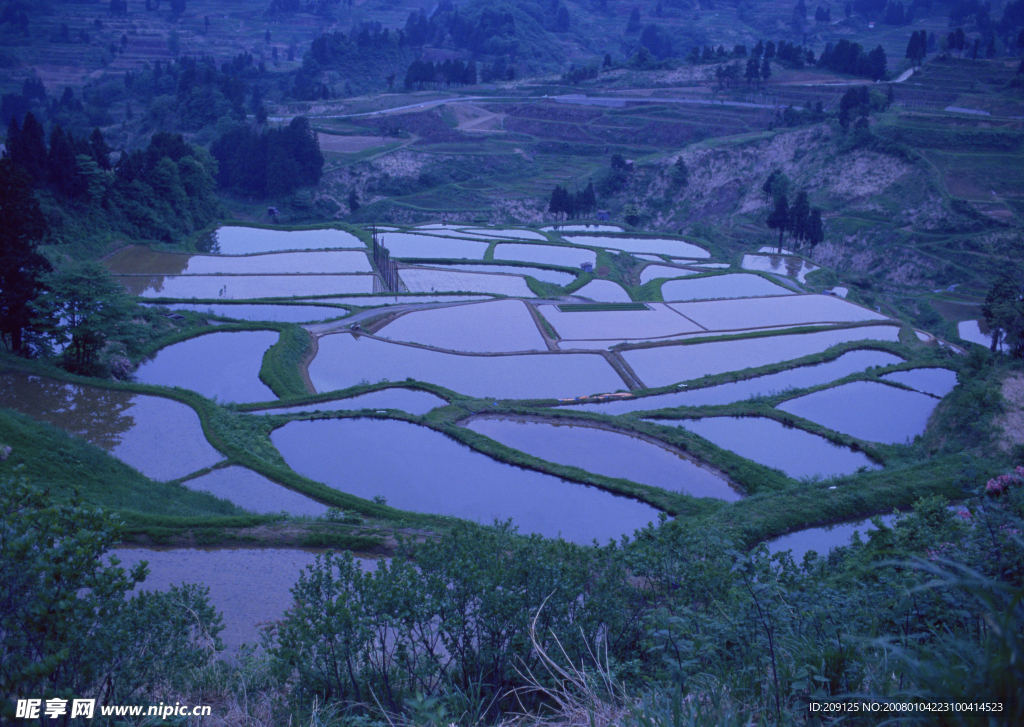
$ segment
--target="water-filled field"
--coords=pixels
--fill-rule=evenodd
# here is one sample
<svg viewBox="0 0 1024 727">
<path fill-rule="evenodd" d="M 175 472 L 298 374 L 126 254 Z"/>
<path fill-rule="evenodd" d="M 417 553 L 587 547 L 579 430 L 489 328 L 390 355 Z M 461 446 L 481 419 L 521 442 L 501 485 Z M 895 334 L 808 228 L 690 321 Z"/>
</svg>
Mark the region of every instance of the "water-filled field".
<svg viewBox="0 0 1024 727">
<path fill-rule="evenodd" d="M 311 404 L 255 410 L 248 413 L 260 415 L 270 415 L 287 414 L 370 409 L 377 410 L 395 409 L 416 415 L 424 414 L 432 409 L 447 405 L 448 401 L 427 392 L 398 387 L 394 387 L 353 397 L 319 402 Z"/>
<path fill-rule="evenodd" d="M 244 299 L 319 296 L 352 293 L 374 293 L 374 276 L 366 274 L 339 274 L 335 275 L 204 275 L 158 276 L 128 275 L 114 277 L 133 295 L 151 298 L 210 299 Z"/>
<path fill-rule="evenodd" d="M 538 307 L 542 314 L 552 325 L 562 339 L 573 340 L 590 340 L 594 339 L 619 340 L 634 338 L 641 340 L 699 332 L 703 329 L 665 304 L 649 303 L 645 309 L 620 311 L 594 311 L 562 310 L 556 305 L 546 305 Z"/>
<path fill-rule="evenodd" d="M 940 400 L 936 397 L 872 382 L 854 382 L 823 390 L 780 404 L 779 409 L 805 418 L 840 432 L 869 441 L 894 444 L 904 442 L 923 432 L 929 417 Z"/>
<path fill-rule="evenodd" d="M 222 455 L 206 441 L 197 413 L 185 404 L 160 397 L 134 394 L 91 386 L 67 383 L 44 377 L 19 373 L 0 374 L 0 407 L 12 409 L 81 437 L 108 451 L 115 457 L 155 480 L 169 480 L 178 478 L 212 465 L 223 459 Z"/>
<path fill-rule="evenodd" d="M 248 275 L 267 274 L 329 274 L 371 272 L 371 267 L 365 249 L 357 251 L 337 250 L 310 252 L 288 252 L 235 256 L 157 252 L 141 245 L 122 249 L 103 262 L 113 273 L 129 275 L 187 275 L 244 274 Z"/>
<path fill-rule="evenodd" d="M 777 296 L 793 294 L 793 291 L 752 274 L 733 273 L 729 274 L 680 280 L 671 280 L 662 284 L 662 298 L 667 301 L 684 301 L 721 298 L 738 298 L 760 296 Z"/>
<path fill-rule="evenodd" d="M 546 351 L 544 340 L 532 318 L 526 303 L 518 300 L 499 301 L 451 306 L 407 313 L 377 332 L 379 336 L 390 340 L 417 343 L 449 350 L 476 352 Z"/>
<path fill-rule="evenodd" d="M 166 386 L 179 386 L 197 391 L 205 396 L 227 402 L 251 402 L 272 400 L 277 398 L 269 388 L 259 380 L 259 374 L 264 353 L 278 341 L 277 331 L 247 331 L 243 332 L 217 332 L 180 342 L 159 350 L 153 357 L 138 368 L 136 378 L 141 382 Z"/>
<path fill-rule="evenodd" d="M 477 240 L 461 239 L 414 233 L 388 233 L 378 237 L 379 242 L 396 258 L 451 258 L 482 259 L 489 243 Z"/>
<path fill-rule="evenodd" d="M 606 403 L 574 404 L 564 408 L 583 410 L 612 415 L 618 415 L 632 412 L 684 406 L 691 407 L 726 404 L 754 397 L 784 392 L 788 389 L 813 387 L 839 379 L 856 372 L 875 366 L 883 366 L 902 363 L 902 359 L 892 354 L 879 351 L 857 350 L 846 353 L 831 361 L 815 365 L 788 369 L 777 373 L 714 386 L 634 399 L 613 400 Z"/>
<path fill-rule="evenodd" d="M 894 326 L 864 326 L 866 327 L 798 334 L 791 334 L 687 345 L 671 345 L 623 351 L 622 356 L 649 388 L 699 378 L 703 376 L 787 361 L 823 351 L 841 342 L 864 340 L 897 341 L 899 329 Z"/>
<path fill-rule="evenodd" d="M 411 423 L 396 421 L 348 419 L 290 423 L 274 432 L 271 438 L 292 469 L 337 489 L 366 498 L 383 495 L 391 506 L 408 510 L 449 515 L 489 524 L 510 518 L 524 533 L 536 532 L 581 543 L 620 537 L 657 519 L 657 511 L 647 505 L 593 488 L 499 462 L 435 431 Z"/>
<path fill-rule="evenodd" d="M 574 275 L 564 272 L 541 268 L 510 265 L 464 264 L 448 264 L 440 263 L 435 266 L 451 270 L 459 270 L 473 272 L 509 274 L 534 277 L 539 280 L 561 286 L 567 285 L 576 279 Z"/>
<path fill-rule="evenodd" d="M 485 293 L 515 297 L 530 297 L 534 295 L 522 276 L 414 267 L 407 267 L 400 270 L 400 277 L 410 292 L 422 293 L 437 292 L 455 292 L 459 291 Z"/>
<path fill-rule="evenodd" d="M 365 247 L 364 242 L 351 233 L 332 229 L 289 231 L 237 226 L 222 226 L 215 231 L 215 251 L 223 255 L 243 255 L 292 250 L 312 250 L 338 248 L 358 248 Z"/>
<path fill-rule="evenodd" d="M 708 330 L 740 330 L 767 327 L 887 320 L 886 316 L 838 298 L 821 295 L 788 296 L 750 299 L 743 298 L 683 303 L 671 303 L 670 307 Z"/>
<path fill-rule="evenodd" d="M 494 253 L 494 260 L 508 260 L 542 264 L 557 265 L 567 267 L 578 267 L 584 263 L 594 264 L 596 260 L 596 253 L 590 250 L 565 246 L 503 243 L 495 246 Z"/>
<path fill-rule="evenodd" d="M 645 267 L 640 275 L 640 283 L 644 284 L 657 278 L 675 278 L 698 275 L 698 271 L 682 268 L 656 264 Z"/>
<path fill-rule="evenodd" d="M 889 374 L 882 377 L 884 379 L 901 383 L 918 391 L 940 397 L 944 396 L 954 389 L 957 382 L 956 372 L 943 368 L 918 368 Z"/>
<path fill-rule="evenodd" d="M 806 282 L 806 274 L 818 269 L 817 266 L 801 258 L 790 256 L 749 254 L 743 256 L 741 267 L 748 270 L 768 272 L 797 279 L 801 283 Z"/>
<path fill-rule="evenodd" d="M 240 466 L 232 466 L 224 468 L 215 469 L 199 477 L 187 480 L 183 484 L 190 489 L 207 492 L 255 513 L 271 513 L 284 512 L 298 516 L 321 516 L 329 509 L 324 505 L 301 494 L 288 489 L 253 471 Z"/>
<path fill-rule="evenodd" d="M 594 427 L 500 418 L 479 418 L 468 422 L 467 427 L 510 447 L 555 463 L 574 466 L 604 476 L 627 479 L 672 491 L 679 491 L 697 497 L 709 497 L 733 502 L 740 497 L 722 477 L 698 465 L 678 452 L 626 433 L 603 430 Z"/>
<path fill-rule="evenodd" d="M 838 446 L 826 439 L 799 429 L 788 427 L 777 421 L 761 417 L 710 417 L 701 419 L 680 421 L 676 425 L 692 432 L 723 448 L 766 466 L 778 469 L 793 478 L 817 477 L 825 478 L 853 473 L 862 468 L 877 469 L 876 465 L 862 453 Z M 671 424 L 662 419 L 659 424 Z"/>
<path fill-rule="evenodd" d="M 347 388 L 365 380 L 374 383 L 381 380 L 400 381 L 408 377 L 437 384 L 469 396 L 517 399 L 534 398 L 560 398 L 624 388 L 624 382 L 602 356 L 595 354 L 527 354 L 488 356 L 450 354 L 362 337 L 358 339 L 348 334 L 334 334 L 322 338 L 319 343 L 319 351 L 309 367 L 309 375 L 318 392 Z"/>
<path fill-rule="evenodd" d="M 300 323 L 339 318 L 348 315 L 348 311 L 343 308 L 326 306 L 304 305 L 239 304 L 169 303 L 160 305 L 174 311 L 188 311 L 240 320 Z"/>
<path fill-rule="evenodd" d="M 630 252 L 651 253 L 668 255 L 674 257 L 701 259 L 710 257 L 710 253 L 705 249 L 682 240 L 663 238 L 614 237 L 608 236 L 592 236 L 572 235 L 563 237 L 566 241 L 578 244 L 603 247 Z"/>
<path fill-rule="evenodd" d="M 593 280 L 575 291 L 572 295 L 600 302 L 628 302 L 631 300 L 628 292 L 619 285 L 611 281 L 603 280 Z"/>
</svg>

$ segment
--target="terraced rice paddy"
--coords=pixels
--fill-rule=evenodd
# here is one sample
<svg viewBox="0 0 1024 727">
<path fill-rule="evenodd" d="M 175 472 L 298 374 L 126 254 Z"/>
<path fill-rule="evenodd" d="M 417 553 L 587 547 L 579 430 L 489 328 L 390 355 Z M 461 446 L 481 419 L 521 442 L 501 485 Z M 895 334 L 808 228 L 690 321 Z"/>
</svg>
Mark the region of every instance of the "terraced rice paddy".
<svg viewBox="0 0 1024 727">
<path fill-rule="evenodd" d="M 238 256 L 203 255 L 157 252 L 141 246 L 122 249 L 106 260 L 105 264 L 114 274 L 169 275 L 211 275 L 226 274 L 235 275 L 328 274 L 371 272 L 371 267 L 365 250 L 354 251 L 336 250 L 313 252 L 287 252 Z"/>
<path fill-rule="evenodd" d="M 363 274 L 345 274 L 341 275 L 255 275 L 114 276 L 133 295 L 150 298 L 203 299 L 245 299 L 325 296 L 334 294 L 365 293 L 374 293 L 374 276 Z"/>
<path fill-rule="evenodd" d="M 255 513 L 275 513 L 283 511 L 295 516 L 321 516 L 328 510 L 327 506 L 298 493 L 292 491 L 251 470 L 238 466 L 232 466 L 214 470 L 197 478 L 186 480 L 183 484 L 190 489 L 207 492 Z"/>
<path fill-rule="evenodd" d="M 631 299 L 627 291 L 617 284 L 611 281 L 603 280 L 593 280 L 582 287 L 574 291 L 573 295 L 579 297 L 588 298 L 594 301 L 603 302 L 629 302 Z"/>
<path fill-rule="evenodd" d="M 351 233 L 332 229 L 289 231 L 237 226 L 222 226 L 215 231 L 215 251 L 223 255 L 244 255 L 292 250 L 314 250 L 338 248 L 365 248 L 364 242 Z"/>
<path fill-rule="evenodd" d="M 779 404 L 779 409 L 810 420 L 834 430 L 868 441 L 892 444 L 903 443 L 924 431 L 929 417 L 940 400 L 936 397 L 871 382 L 854 382 L 840 386 L 823 390 Z"/>
<path fill-rule="evenodd" d="M 525 533 L 535 532 L 580 543 L 619 537 L 658 519 L 656 510 L 644 504 L 547 475 L 498 462 L 432 430 L 408 422 L 349 419 L 291 423 L 273 433 L 272 441 L 293 469 L 335 488 L 366 498 L 383 495 L 389 504 L 402 509 L 455 516 L 487 524 L 509 518 Z"/>
<path fill-rule="evenodd" d="M 455 292 L 459 291 L 485 293 L 515 297 L 533 297 L 532 293 L 523 276 L 448 270 L 414 267 L 401 268 L 399 276 L 409 291 L 416 293 L 443 292 Z"/>
<path fill-rule="evenodd" d="M 957 382 L 957 376 L 955 372 L 945 368 L 920 368 L 888 374 L 882 377 L 886 380 L 898 382 L 924 393 L 931 394 L 935 396 L 942 397 L 949 393 L 955 386 Z"/>
<path fill-rule="evenodd" d="M 564 312 L 554 305 L 546 305 L 538 307 L 545 319 L 551 324 L 562 339 L 569 341 L 601 339 L 615 341 L 631 338 L 645 340 L 703 331 L 703 329 L 667 305 L 652 303 L 642 310 L 614 311 L 574 311 Z"/>
<path fill-rule="evenodd" d="M 308 305 L 212 304 L 166 303 L 159 306 L 175 311 L 188 311 L 202 314 L 248 321 L 264 321 L 298 323 L 317 321 L 339 318 L 349 315 L 347 309 L 337 307 Z"/>
<path fill-rule="evenodd" d="M 710 257 L 710 253 L 705 249 L 682 240 L 663 238 L 646 238 L 572 235 L 562 237 L 567 241 L 577 244 L 595 246 L 631 252 L 662 254 L 674 257 L 701 259 Z"/>
<path fill-rule="evenodd" d="M 388 233 L 378 236 L 380 244 L 387 248 L 392 257 L 399 258 L 445 258 L 482 260 L 489 243 L 477 240 L 453 238 L 411 233 Z"/>
<path fill-rule="evenodd" d="M 320 339 L 318 353 L 309 366 L 309 376 L 319 393 L 346 388 L 368 379 L 372 383 L 381 380 L 400 381 L 407 378 L 434 383 L 469 396 L 515 399 L 542 398 L 559 398 L 623 388 L 624 383 L 602 356 L 595 354 L 534 354 L 487 356 L 449 354 L 362 337 L 357 340 L 349 334 L 333 334 Z"/>
<path fill-rule="evenodd" d="M 502 243 L 495 246 L 493 258 L 497 260 L 509 260 L 541 264 L 555 265 L 578 268 L 582 263 L 589 263 L 593 265 L 596 261 L 596 252 L 589 250 L 567 246 L 549 245 L 519 244 Z"/>
<path fill-rule="evenodd" d="M 18 373 L 0 374 L 0 407 L 14 410 L 88 440 L 149 477 L 158 480 L 173 480 L 212 465 L 225 458 L 205 440 L 197 414 L 187 405 L 168 399 L 63 382 L 43 377 Z"/>
<path fill-rule="evenodd" d="M 413 415 L 425 414 L 432 409 L 447 405 L 448 401 L 427 392 L 396 387 L 377 391 L 355 397 L 318 402 L 311 404 L 259 410 L 248 412 L 257 415 L 287 415 L 299 413 L 313 413 L 319 411 L 344 411 L 369 409 L 376 410 L 397 409 Z"/>
<path fill-rule="evenodd" d="M 687 301 L 705 299 L 736 298 L 762 296 L 776 296 L 793 294 L 791 290 L 770 282 L 759 276 L 749 274 L 735 273 L 688 279 L 668 281 L 662 284 L 662 296 L 665 301 Z"/>
<path fill-rule="evenodd" d="M 884 366 L 902 363 L 902 359 L 892 354 L 880 351 L 856 350 L 844 354 L 829 362 L 789 369 L 781 372 L 720 385 L 654 396 L 597 403 L 571 405 L 564 408 L 614 415 L 665 408 L 723 405 L 754 397 L 780 393 L 790 389 L 808 388 L 831 382 L 874 366 Z"/>
<path fill-rule="evenodd" d="M 684 303 L 670 303 L 670 307 L 709 331 L 722 331 L 816 324 L 831 324 L 889 320 L 886 316 L 838 298 L 821 295 L 796 295 L 751 299 L 729 299 Z"/>
<path fill-rule="evenodd" d="M 258 379 L 264 353 L 279 340 L 277 332 L 267 331 L 249 332 L 218 332 L 174 344 L 158 351 L 151 359 L 140 366 L 136 374 L 138 381 L 164 386 L 179 386 L 197 391 L 205 396 L 227 402 L 251 402 L 272 400 L 277 398 L 269 388 Z"/>
<path fill-rule="evenodd" d="M 657 278 L 674 278 L 697 275 L 697 271 L 663 265 L 649 265 L 642 270 L 640 277 L 641 284 L 645 284 Z"/>
<path fill-rule="evenodd" d="M 470 429 L 513 448 L 552 462 L 572 466 L 609 477 L 620 478 L 673 491 L 679 491 L 698 497 L 709 497 L 730 502 L 740 498 L 723 477 L 699 466 L 678 452 L 625 433 L 609 431 L 593 427 L 499 418 L 477 418 L 465 425 Z"/>
<path fill-rule="evenodd" d="M 450 270 L 459 270 L 473 272 L 508 274 L 533 277 L 539 280 L 561 286 L 567 285 L 576 279 L 574 274 L 541 268 L 509 265 L 465 264 L 440 264 L 437 266 Z"/>
<path fill-rule="evenodd" d="M 504 352 L 546 350 L 546 345 L 524 302 L 515 300 L 459 305 L 407 313 L 377 332 L 380 337 L 396 341 L 416 343 L 449 350 L 476 352 Z"/>
<path fill-rule="evenodd" d="M 760 464 L 777 469 L 794 478 L 825 478 L 853 473 L 861 469 L 878 469 L 876 465 L 864 454 L 834 444 L 826 439 L 799 429 L 788 427 L 777 421 L 761 417 L 710 417 L 700 419 L 679 421 L 676 425 L 696 434 L 721 447 Z M 658 424 L 671 424 L 661 419 Z"/>
<path fill-rule="evenodd" d="M 806 282 L 806 275 L 819 267 L 799 257 L 774 255 L 749 254 L 743 256 L 741 267 L 747 270 L 751 270 L 767 272 L 794 278 L 802 283 Z"/>
<path fill-rule="evenodd" d="M 623 351 L 622 356 L 649 388 L 697 379 L 704 376 L 787 361 L 823 351 L 837 343 L 860 340 L 897 341 L 899 329 L 894 326 L 870 326 L 859 328 L 801 334 L 789 334 L 769 337 L 684 345 L 671 345 Z"/>
</svg>

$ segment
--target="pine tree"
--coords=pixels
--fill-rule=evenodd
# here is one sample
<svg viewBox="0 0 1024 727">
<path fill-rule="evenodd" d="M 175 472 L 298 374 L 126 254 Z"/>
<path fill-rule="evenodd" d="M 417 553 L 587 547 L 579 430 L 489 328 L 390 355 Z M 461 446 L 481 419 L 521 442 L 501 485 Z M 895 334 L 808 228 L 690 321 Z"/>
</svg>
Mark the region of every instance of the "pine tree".
<svg viewBox="0 0 1024 727">
<path fill-rule="evenodd" d="M 784 194 L 776 198 L 772 209 L 767 219 L 766 223 L 769 229 L 779 229 L 778 253 L 782 254 L 782 246 L 785 233 L 789 225 L 789 210 L 787 196 Z"/>
</svg>

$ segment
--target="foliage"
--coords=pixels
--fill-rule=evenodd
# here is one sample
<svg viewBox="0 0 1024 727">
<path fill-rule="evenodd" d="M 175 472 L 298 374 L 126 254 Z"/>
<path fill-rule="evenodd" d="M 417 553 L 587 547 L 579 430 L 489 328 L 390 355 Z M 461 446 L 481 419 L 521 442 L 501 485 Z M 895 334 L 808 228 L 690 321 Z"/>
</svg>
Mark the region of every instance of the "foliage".
<svg viewBox="0 0 1024 727">
<path fill-rule="evenodd" d="M 261 196 L 276 196 L 289 193 L 302 186 L 310 186 L 318 183 L 323 173 L 324 158 L 320 150 L 318 138 L 306 117 L 297 116 L 286 127 L 261 130 L 246 126 L 238 126 L 218 138 L 211 146 L 211 152 L 219 164 L 218 181 L 221 187 Z"/>
<path fill-rule="evenodd" d="M 90 374 L 107 373 L 113 367 L 110 354 L 105 357 L 104 365 L 100 365 L 100 355 L 110 343 L 116 343 L 120 353 L 137 356 L 143 344 L 143 328 L 135 319 L 141 312 L 140 308 L 101 264 L 93 262 L 76 262 L 47 275 L 43 279 L 46 289 L 39 297 L 34 307 L 40 316 L 34 326 L 63 351 L 65 366 L 71 371 Z M 122 375 L 128 374 L 128 367 L 122 366 Z"/>
<path fill-rule="evenodd" d="M 596 195 L 594 186 L 591 181 L 584 190 L 572 193 L 557 184 L 553 190 L 549 204 L 548 211 L 556 215 L 564 214 L 566 219 L 574 219 L 585 216 L 595 211 L 597 207 Z"/>
<path fill-rule="evenodd" d="M 886 78 L 886 55 L 884 49 L 880 45 L 870 52 L 865 52 L 860 43 L 852 42 L 844 38 L 834 45 L 830 42 L 827 43 L 817 62 L 818 66 L 838 72 L 869 78 L 876 81 Z"/>
<path fill-rule="evenodd" d="M 51 268 L 49 263 L 36 252 L 36 247 L 48 230 L 38 202 L 31 189 L 28 176 L 9 158 L 0 160 L 0 332 L 4 345 L 17 354 L 23 351 L 23 332 L 31 326 L 32 311 L 30 303 L 39 295 L 42 288 L 42 275 Z"/>
<path fill-rule="evenodd" d="M 1012 356 L 1019 358 L 1024 357 L 1024 287 L 1020 282 L 1020 274 L 1012 270 L 1005 272 L 993 285 L 986 297 L 982 311 L 991 332 L 991 351 L 999 350 L 1001 344 L 1005 344 Z"/>
<path fill-rule="evenodd" d="M 54 505 L 46 493 L 7 478 L 0 487 L 0 689 L 5 698 L 0 706 L 5 720 L 14 720 L 14 704 L 10 697 L 51 699 L 94 698 L 101 704 L 127 704 L 165 686 L 181 686 L 189 671 L 207 663 L 220 644 L 221 617 L 208 605 L 205 589 L 190 584 L 163 593 L 143 592 L 128 600 L 125 596 L 147 575 L 144 563 L 128 574 L 113 561 L 105 566 L 100 559 L 119 537 L 118 526 L 102 513 L 84 508 L 79 501 Z"/>
</svg>

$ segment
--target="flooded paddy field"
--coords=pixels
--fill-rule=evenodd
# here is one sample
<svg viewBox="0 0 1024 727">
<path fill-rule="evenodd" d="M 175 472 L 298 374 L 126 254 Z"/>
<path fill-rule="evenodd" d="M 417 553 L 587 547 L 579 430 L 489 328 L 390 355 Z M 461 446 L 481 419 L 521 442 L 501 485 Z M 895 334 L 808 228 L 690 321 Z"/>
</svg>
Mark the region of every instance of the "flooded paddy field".
<svg viewBox="0 0 1024 727">
<path fill-rule="evenodd" d="M 949 393 L 957 385 L 957 377 L 956 372 L 943 368 L 919 368 L 906 371 L 902 371 L 884 375 L 882 379 L 898 382 L 924 393 L 931 394 L 935 396 L 942 397 Z"/>
<path fill-rule="evenodd" d="M 575 275 L 564 272 L 542 268 L 507 265 L 473 264 L 438 264 L 437 267 L 453 270 L 457 270 L 473 272 L 508 274 L 533 277 L 539 280 L 561 286 L 568 285 L 576 279 Z"/>
<path fill-rule="evenodd" d="M 290 423 L 272 433 L 272 441 L 292 468 L 308 477 L 335 488 L 368 499 L 380 495 L 394 508 L 460 517 L 486 524 L 510 518 L 525 533 L 535 532 L 580 543 L 616 539 L 658 519 L 656 510 L 643 503 L 548 475 L 499 462 L 433 430 L 415 424 L 391 420 L 342 419 Z"/>
<path fill-rule="evenodd" d="M 682 240 L 663 238 L 593 236 L 571 235 L 562 237 L 567 241 L 578 244 L 611 248 L 628 252 L 634 252 L 660 254 L 683 258 L 701 259 L 710 257 L 710 253 L 703 248 Z"/>
<path fill-rule="evenodd" d="M 592 265 L 596 263 L 596 253 L 591 250 L 566 246 L 553 245 L 520 244 L 502 243 L 495 246 L 493 256 L 495 260 L 507 260 L 541 264 L 557 265 L 567 267 L 578 267 L 585 262 Z"/>
<path fill-rule="evenodd" d="M 387 248 L 393 258 L 461 258 L 482 260 L 488 247 L 488 242 L 476 240 L 444 237 L 424 234 L 406 233 L 389 233 L 377 236 L 380 243 Z"/>
<path fill-rule="evenodd" d="M 846 353 L 831 361 L 815 365 L 789 369 L 777 373 L 709 387 L 635 399 L 625 399 L 601 403 L 575 404 L 563 408 L 613 415 L 618 415 L 639 411 L 685 406 L 721 405 L 796 388 L 807 388 L 830 382 L 874 366 L 884 366 L 901 363 L 903 359 L 887 352 L 864 350 L 854 350 Z"/>
<path fill-rule="evenodd" d="M 303 302 L 314 303 L 326 303 L 370 307 L 411 303 L 441 303 L 492 300 L 492 296 L 466 294 L 468 295 L 375 295 L 330 297 L 310 299 Z"/>
<path fill-rule="evenodd" d="M 640 282 L 642 285 L 657 278 L 675 278 L 698 275 L 697 271 L 688 269 L 655 264 L 646 266 L 640 274 Z"/>
<path fill-rule="evenodd" d="M 173 480 L 210 466 L 225 458 L 205 440 L 198 415 L 187 405 L 168 399 L 64 382 L 44 377 L 19 373 L 0 373 L 0 407 L 11 409 L 37 420 L 48 423 L 93 443 L 152 479 Z"/>
<path fill-rule="evenodd" d="M 774 336 L 684 345 L 671 345 L 622 351 L 622 355 L 647 387 L 657 387 L 698 378 L 709 375 L 757 367 L 798 358 L 823 351 L 838 343 L 861 340 L 897 341 L 899 330 L 896 326 L 864 326 L 866 327 L 798 334 L 787 334 Z"/>
<path fill-rule="evenodd" d="M 790 550 L 795 561 L 799 563 L 803 560 L 804 555 L 812 550 L 824 557 L 834 548 L 849 545 L 853 534 L 858 532 L 862 539 L 867 540 L 867 533 L 876 529 L 870 518 L 850 521 L 796 531 L 768 541 L 767 545 L 770 553 L 774 554 Z M 881 520 L 886 526 L 890 526 L 896 521 L 896 515 L 889 514 L 881 516 Z"/>
<path fill-rule="evenodd" d="M 526 303 L 518 300 L 499 301 L 451 306 L 407 313 L 377 332 L 380 337 L 396 341 L 411 342 L 449 350 L 475 352 L 546 351 L 547 347 L 541 334 L 533 320 Z"/>
<path fill-rule="evenodd" d="M 623 228 L 617 225 L 597 224 L 590 225 L 584 224 L 566 224 L 562 225 L 553 225 L 540 228 L 545 231 L 566 232 L 620 232 Z"/>
<path fill-rule="evenodd" d="M 538 307 L 545 319 L 549 321 L 561 338 L 570 341 L 602 339 L 612 341 L 634 338 L 642 340 L 699 332 L 703 329 L 665 304 L 648 303 L 646 309 L 622 311 L 583 311 L 571 310 L 563 311 L 556 305 L 545 305 Z"/>
<path fill-rule="evenodd" d="M 504 238 L 515 239 L 538 240 L 546 241 L 547 237 L 541 233 L 531 230 L 512 228 L 496 228 L 492 229 L 484 228 L 462 228 L 459 233 L 488 238 Z"/>
<path fill-rule="evenodd" d="M 595 354 L 554 354 L 550 353 L 486 356 L 450 354 L 363 337 L 357 338 L 343 332 L 322 337 L 319 342 L 319 351 L 309 366 L 309 377 L 318 393 L 346 388 L 367 380 L 371 383 L 382 380 L 401 381 L 408 377 L 437 384 L 462 394 L 473 396 L 515 399 L 538 398 L 560 398 L 625 388 L 623 381 L 603 356 Z"/>
<path fill-rule="evenodd" d="M 427 392 L 398 387 L 394 387 L 349 398 L 333 400 L 304 405 L 256 410 L 247 413 L 258 415 L 270 415 L 335 411 L 370 409 L 378 410 L 395 409 L 416 415 L 424 414 L 432 409 L 447 405 L 448 401 Z"/>
<path fill-rule="evenodd" d="M 244 255 L 291 250 L 315 250 L 337 248 L 366 248 L 364 242 L 351 233 L 332 229 L 301 230 L 291 231 L 239 226 L 222 226 L 214 232 L 214 251 L 224 255 Z"/>
<path fill-rule="evenodd" d="M 778 408 L 835 430 L 864 440 L 889 444 L 903 443 L 924 432 L 929 417 L 940 400 L 935 397 L 874 382 L 858 381 L 823 390 L 784 402 Z"/>
<path fill-rule="evenodd" d="M 318 296 L 351 293 L 373 293 L 375 276 L 367 274 L 338 274 L 334 275 L 198 275 L 164 276 L 126 275 L 114 276 L 132 295 L 151 298 L 249 299 L 262 298 Z"/>
<path fill-rule="evenodd" d="M 827 439 L 764 417 L 709 417 L 675 422 L 656 420 L 658 424 L 675 425 L 701 436 L 714 444 L 760 464 L 780 470 L 790 477 L 798 479 L 812 477 L 826 478 L 854 473 L 863 468 L 868 470 L 879 468 L 866 455 L 834 444 Z"/>
<path fill-rule="evenodd" d="M 523 276 L 472 272 L 419 267 L 405 267 L 400 270 L 399 276 L 409 292 L 419 293 L 442 292 L 457 292 L 461 291 L 492 294 L 513 297 L 534 297 Z"/>
<path fill-rule="evenodd" d="M 327 512 L 327 506 L 270 480 L 262 475 L 241 466 L 232 466 L 213 470 L 199 477 L 187 480 L 183 484 L 190 489 L 207 492 L 252 512 L 262 514 L 284 512 L 294 516 L 320 516 Z"/>
<path fill-rule="evenodd" d="M 337 250 L 314 252 L 288 252 L 234 256 L 158 252 L 143 246 L 135 246 L 123 249 L 103 261 L 112 273 L 126 275 L 163 275 L 266 274 L 330 274 L 368 272 L 372 270 L 365 248 L 359 251 Z"/>
<path fill-rule="evenodd" d="M 790 295 L 794 292 L 784 287 L 768 281 L 758 275 L 738 273 L 727 274 L 681 280 L 671 280 L 662 284 L 662 296 L 665 301 L 684 301 L 723 298 L 735 298 Z"/>
<path fill-rule="evenodd" d="M 264 353 L 278 341 L 277 331 L 247 331 L 243 332 L 219 332 L 204 335 L 165 347 L 138 368 L 136 378 L 143 383 L 188 388 L 210 398 L 240 403 L 274 400 L 277 396 L 258 378 Z"/>
<path fill-rule="evenodd" d="M 169 303 L 167 304 L 155 304 L 173 311 L 187 311 L 239 320 L 299 323 L 318 321 L 344 317 L 349 314 L 347 309 L 337 307 L 308 305 L 237 304 Z"/>
<path fill-rule="evenodd" d="M 882 320 L 890 320 L 886 316 L 838 298 L 822 295 L 786 295 L 773 297 L 752 299 L 740 298 L 684 303 L 670 303 L 670 307 L 708 330 L 741 330 L 766 327 L 845 323 Z"/>
<path fill-rule="evenodd" d="M 206 549 L 184 548 L 174 549 L 118 548 L 109 551 L 108 556 L 116 556 L 123 568 L 130 569 L 142 561 L 148 562 L 150 574 L 135 590 L 163 591 L 186 582 L 199 584 L 209 588 L 210 604 L 223 614 L 225 629 L 220 635 L 229 656 L 237 655 L 241 644 L 258 644 L 263 628 L 274 625 L 292 604 L 291 589 L 298 580 L 301 571 L 314 563 L 320 552 L 292 549 Z M 372 559 L 357 559 L 357 563 L 366 571 L 374 570 L 377 561 Z"/>
<path fill-rule="evenodd" d="M 615 432 L 588 426 L 520 420 L 509 418 L 488 417 L 471 419 L 466 427 L 512 448 L 554 463 L 572 466 L 609 477 L 626 479 L 671 491 L 682 492 L 697 497 L 708 497 L 733 502 L 741 497 L 726 480 L 675 451 L 624 432 Z"/>
<path fill-rule="evenodd" d="M 791 256 L 752 254 L 743 255 L 741 266 L 743 269 L 767 272 L 794 278 L 802 283 L 806 282 L 806 275 L 819 267 L 799 257 Z"/>
<path fill-rule="evenodd" d="M 618 284 L 614 282 L 605 280 L 593 280 L 572 293 L 576 296 L 599 302 L 630 302 L 631 299 L 628 292 Z"/>
</svg>

